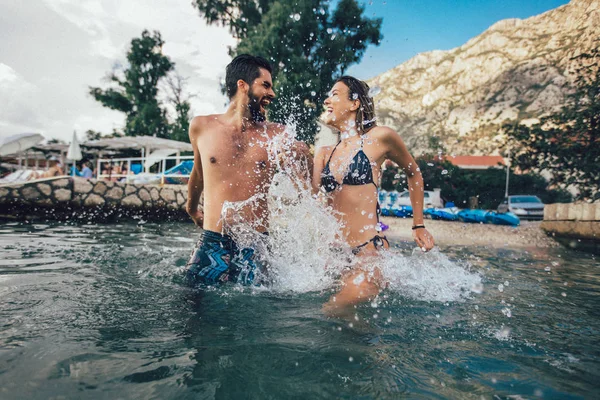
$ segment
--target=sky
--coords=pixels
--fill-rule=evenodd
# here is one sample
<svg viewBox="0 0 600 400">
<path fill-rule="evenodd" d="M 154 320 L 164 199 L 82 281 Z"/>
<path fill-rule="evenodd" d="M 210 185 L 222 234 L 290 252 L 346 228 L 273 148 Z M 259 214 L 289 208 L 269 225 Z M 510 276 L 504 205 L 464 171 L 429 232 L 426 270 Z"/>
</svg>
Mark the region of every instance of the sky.
<svg viewBox="0 0 600 400">
<path fill-rule="evenodd" d="M 123 63 L 131 39 L 140 36 L 144 29 L 160 31 L 165 42 L 163 50 L 176 64 L 177 71 L 187 79 L 188 90 L 196 96 L 191 100 L 193 113 L 199 115 L 225 111 L 226 98 L 221 93 L 219 83 L 224 77 L 224 68 L 230 60 L 226 50 L 236 43 L 226 28 L 206 25 L 188 0 L 0 0 L 0 137 L 23 132 L 39 132 L 47 137 L 70 141 L 74 130 L 83 140 L 83 133 L 89 129 L 106 133 L 124 126 L 124 114 L 103 107 L 88 95 L 89 86 L 106 87 L 105 77 L 118 62 Z M 394 67 L 421 52 L 450 49 L 461 45 L 499 20 L 510 18 L 526 18 L 568 3 L 564 0 L 372 0 L 362 0 L 368 16 L 383 17 L 382 31 L 384 38 L 380 46 L 369 48 L 360 64 L 350 68 L 347 72 L 363 79 L 371 78 Z"/>
<path fill-rule="evenodd" d="M 349 68 L 348 73 L 363 79 L 369 79 L 396 66 L 420 53 L 435 50 L 448 50 L 459 46 L 483 32 L 493 24 L 503 19 L 514 18 L 524 19 L 567 4 L 568 0 L 365 0 L 361 0 L 369 17 L 383 17 L 382 29 L 383 41 L 379 47 L 372 46 L 368 48 L 360 64 Z"/>
</svg>

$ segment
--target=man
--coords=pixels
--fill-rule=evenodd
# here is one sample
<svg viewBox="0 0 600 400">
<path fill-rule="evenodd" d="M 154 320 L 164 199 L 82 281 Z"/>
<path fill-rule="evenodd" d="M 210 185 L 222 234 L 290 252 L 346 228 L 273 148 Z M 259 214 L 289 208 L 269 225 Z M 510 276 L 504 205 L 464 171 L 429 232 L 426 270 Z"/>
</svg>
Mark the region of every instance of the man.
<svg viewBox="0 0 600 400">
<path fill-rule="evenodd" d="M 91 168 L 91 163 L 88 161 L 87 161 L 83 163 L 83 167 L 81 172 L 81 176 L 86 179 L 92 179 L 93 177 L 93 172 Z"/>
<path fill-rule="evenodd" d="M 195 117 L 190 123 L 189 134 L 194 153 L 194 165 L 188 185 L 187 211 L 195 223 L 203 228 L 202 236 L 189 262 L 186 276 L 190 284 L 232 281 L 247 284 L 252 283 L 256 266 L 254 260 L 254 250 L 250 248 L 239 249 L 231 237 L 223 233 L 222 209 L 225 202 L 239 202 L 254 198 L 251 204 L 236 210 L 235 217 L 251 225 L 259 232 L 266 233 L 268 228 L 267 192 L 275 170 L 268 157 L 267 148 L 269 140 L 283 133 L 284 126 L 266 122 L 266 109 L 275 97 L 271 74 L 272 68 L 264 58 L 244 54 L 236 57 L 226 68 L 226 91 L 231 103 L 226 112 L 222 114 Z M 308 146 L 296 144 L 297 153 L 308 157 Z M 204 193 L 203 211 L 198 209 L 200 194 Z"/>
</svg>

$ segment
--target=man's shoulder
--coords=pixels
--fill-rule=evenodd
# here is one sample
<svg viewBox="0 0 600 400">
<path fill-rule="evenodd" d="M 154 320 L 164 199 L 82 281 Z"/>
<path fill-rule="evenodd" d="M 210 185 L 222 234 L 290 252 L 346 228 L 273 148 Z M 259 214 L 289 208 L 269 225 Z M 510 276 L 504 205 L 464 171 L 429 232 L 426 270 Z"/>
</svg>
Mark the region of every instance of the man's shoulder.
<svg viewBox="0 0 600 400">
<path fill-rule="evenodd" d="M 200 130 L 209 125 L 220 121 L 222 114 L 212 114 L 210 115 L 200 115 L 193 117 L 190 123 L 190 131 L 196 131 Z"/>
<path fill-rule="evenodd" d="M 284 133 L 287 128 L 288 127 L 284 124 L 273 122 L 267 122 L 267 130 L 273 134 L 274 135 L 278 135 Z"/>
</svg>

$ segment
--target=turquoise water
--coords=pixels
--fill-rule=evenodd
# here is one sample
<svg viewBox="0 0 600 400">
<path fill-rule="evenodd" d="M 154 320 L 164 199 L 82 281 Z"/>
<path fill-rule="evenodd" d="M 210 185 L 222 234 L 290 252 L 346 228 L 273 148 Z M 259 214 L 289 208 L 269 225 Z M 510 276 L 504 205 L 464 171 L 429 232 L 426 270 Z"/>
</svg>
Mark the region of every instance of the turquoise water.
<svg viewBox="0 0 600 400">
<path fill-rule="evenodd" d="M 523 398 L 594 398 L 600 390 L 600 264 L 593 255 L 562 249 L 495 249 L 479 247 L 445 247 L 440 252 L 482 277 L 482 286 L 468 297 L 449 301 L 435 301 L 399 290 L 387 290 L 376 304 L 363 304 L 350 319 L 327 319 L 319 309 L 331 294 L 331 289 L 303 293 L 246 289 L 230 286 L 201 291 L 186 288 L 181 282 L 181 272 L 199 232 L 190 224 L 140 224 L 78 225 L 22 223 L 0 223 L 0 399 L 87 398 L 192 399 L 288 399 L 506 398 L 519 395 Z M 394 243 L 403 254 L 411 254 L 410 244 Z"/>
</svg>

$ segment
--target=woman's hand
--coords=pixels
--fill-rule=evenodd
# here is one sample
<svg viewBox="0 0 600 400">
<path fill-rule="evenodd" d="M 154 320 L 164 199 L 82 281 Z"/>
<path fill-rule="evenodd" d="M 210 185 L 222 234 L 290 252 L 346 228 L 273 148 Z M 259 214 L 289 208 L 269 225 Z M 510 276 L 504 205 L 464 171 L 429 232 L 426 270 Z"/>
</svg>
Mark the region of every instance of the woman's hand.
<svg viewBox="0 0 600 400">
<path fill-rule="evenodd" d="M 424 251 L 429 251 L 434 247 L 435 243 L 433 238 L 431 234 L 424 227 L 418 228 L 413 230 L 413 237 L 418 246 Z"/>
</svg>

